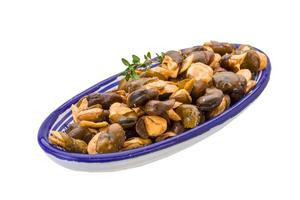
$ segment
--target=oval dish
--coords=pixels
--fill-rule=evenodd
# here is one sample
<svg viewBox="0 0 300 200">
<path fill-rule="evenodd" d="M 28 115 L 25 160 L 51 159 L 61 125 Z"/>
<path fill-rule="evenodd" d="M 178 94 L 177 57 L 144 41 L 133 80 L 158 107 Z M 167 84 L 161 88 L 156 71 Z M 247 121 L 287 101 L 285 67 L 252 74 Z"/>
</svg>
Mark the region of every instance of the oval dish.
<svg viewBox="0 0 300 200">
<path fill-rule="evenodd" d="M 221 128 L 244 109 L 260 95 L 268 83 L 271 71 L 271 64 L 268 57 L 268 63 L 266 69 L 258 73 L 255 79 L 257 81 L 257 85 L 247 94 L 237 102 L 230 106 L 231 107 L 215 118 L 211 119 L 200 125 L 181 134 L 166 140 L 136 149 L 113 153 L 92 155 L 85 154 L 71 153 L 55 147 L 50 144 L 48 140 L 48 135 L 50 130 L 54 130 L 61 131 L 65 129 L 68 124 L 72 122 L 72 117 L 70 107 L 84 96 L 94 92 L 99 92 L 101 93 L 115 88 L 118 84 L 119 80 L 118 75 L 115 75 L 98 83 L 72 98 L 58 108 L 49 115 L 42 124 L 38 133 L 38 142 L 40 146 L 47 154 L 52 159 L 63 166 L 74 170 L 93 171 L 110 171 L 124 169 L 139 166 L 162 158 L 172 154 L 193 144 L 212 134 Z"/>
</svg>

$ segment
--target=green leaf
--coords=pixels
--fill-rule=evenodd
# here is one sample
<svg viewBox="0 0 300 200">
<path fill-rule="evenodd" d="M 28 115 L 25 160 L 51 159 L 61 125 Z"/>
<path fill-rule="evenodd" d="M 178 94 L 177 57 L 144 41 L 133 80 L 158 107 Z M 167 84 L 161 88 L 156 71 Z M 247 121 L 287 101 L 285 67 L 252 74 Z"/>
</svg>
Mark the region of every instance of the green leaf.
<svg viewBox="0 0 300 200">
<path fill-rule="evenodd" d="M 127 73 L 127 71 L 124 71 L 118 75 L 122 76 L 125 76 Z"/>
<path fill-rule="evenodd" d="M 161 56 L 157 53 L 156 52 L 157 60 L 161 62 Z"/>
<path fill-rule="evenodd" d="M 148 70 L 153 62 L 151 59 L 151 57 L 152 57 L 150 52 L 146 52 L 148 53 L 144 55 L 144 60 L 141 64 L 141 59 L 137 56 L 136 55 L 132 55 L 132 63 L 131 63 L 127 60 L 123 58 L 122 59 L 123 64 L 127 67 L 124 72 L 120 73 L 120 77 L 121 75 L 125 76 L 126 81 L 127 80 L 132 79 L 136 79 L 140 78 L 138 74 L 136 73 L 136 69 L 140 69 L 138 70 L 144 71 Z M 161 53 L 161 55 L 157 53 L 156 52 L 157 59 L 160 63 L 162 62 L 164 55 L 164 53 Z"/>
<path fill-rule="evenodd" d="M 131 74 L 126 74 L 125 78 L 127 82 L 129 80 L 131 76 L 129 75 Z"/>
<path fill-rule="evenodd" d="M 134 55 L 132 55 L 132 59 L 134 60 L 132 60 L 134 64 L 136 64 L 140 62 L 140 58 L 138 56 Z"/>
<path fill-rule="evenodd" d="M 165 55 L 162 51 L 161 54 L 156 53 L 157 59 L 159 62 L 162 62 L 164 58 Z"/>
<path fill-rule="evenodd" d="M 132 71 L 132 78 L 137 79 L 139 79 L 139 75 L 134 71 Z"/>
<path fill-rule="evenodd" d="M 131 65 L 130 64 L 129 61 L 124 58 L 121 59 L 123 64 L 127 66 Z"/>
</svg>

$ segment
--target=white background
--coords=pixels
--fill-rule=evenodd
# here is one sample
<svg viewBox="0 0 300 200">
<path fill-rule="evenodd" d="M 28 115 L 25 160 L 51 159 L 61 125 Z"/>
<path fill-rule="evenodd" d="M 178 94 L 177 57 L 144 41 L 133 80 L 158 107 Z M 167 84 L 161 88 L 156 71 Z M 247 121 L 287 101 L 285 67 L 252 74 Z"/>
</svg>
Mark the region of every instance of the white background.
<svg viewBox="0 0 300 200">
<path fill-rule="evenodd" d="M 1 106 L 0 181 L 1 199 L 39 199 L 212 199 L 300 199 L 300 166 L 299 95 L 299 17 L 299 7 L 295 1 L 218 1 L 119 1 L 39 1 L 24 1 L 0 0 L 0 68 Z M 109 173 L 91 173 L 72 171 L 59 166 L 50 160 L 39 147 L 36 138 L 39 126 L 49 113 L 71 97 L 99 81 L 124 69 L 120 61 L 122 57 L 129 57 L 134 53 L 141 56 L 148 51 L 157 52 L 200 44 L 210 39 L 221 41 L 250 44 L 263 50 L 269 55 L 273 67 L 269 85 L 259 98 L 243 113 L 222 130 L 191 147 L 165 159 L 137 168 Z"/>
</svg>

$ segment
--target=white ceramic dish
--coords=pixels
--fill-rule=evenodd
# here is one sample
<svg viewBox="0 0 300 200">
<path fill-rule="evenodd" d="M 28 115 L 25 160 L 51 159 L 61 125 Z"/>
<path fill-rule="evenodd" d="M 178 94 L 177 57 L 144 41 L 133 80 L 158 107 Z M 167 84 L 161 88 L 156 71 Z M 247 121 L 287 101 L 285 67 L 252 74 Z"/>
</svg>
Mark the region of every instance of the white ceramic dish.
<svg viewBox="0 0 300 200">
<path fill-rule="evenodd" d="M 231 107 L 215 118 L 211 119 L 200 125 L 181 134 L 163 141 L 139 148 L 120 152 L 113 153 L 92 155 L 84 154 L 72 153 L 64 151 L 51 145 L 48 140 L 48 135 L 50 130 L 63 131 L 72 120 L 70 106 L 75 103 L 84 96 L 94 92 L 105 92 L 116 87 L 119 81 L 118 75 L 113 76 L 95 85 L 72 98 L 54 111 L 47 117 L 40 127 L 38 135 L 38 142 L 41 147 L 49 156 L 52 160 L 65 167 L 76 170 L 91 171 L 113 171 L 143 165 L 170 155 L 191 145 L 205 138 L 220 129 L 226 124 L 235 116 L 243 110 L 259 96 L 265 88 L 269 80 L 271 71 L 271 64 L 268 57 L 268 63 L 266 69 L 258 73 L 255 78 L 257 82 L 256 87 L 237 102 L 230 106 Z"/>
</svg>

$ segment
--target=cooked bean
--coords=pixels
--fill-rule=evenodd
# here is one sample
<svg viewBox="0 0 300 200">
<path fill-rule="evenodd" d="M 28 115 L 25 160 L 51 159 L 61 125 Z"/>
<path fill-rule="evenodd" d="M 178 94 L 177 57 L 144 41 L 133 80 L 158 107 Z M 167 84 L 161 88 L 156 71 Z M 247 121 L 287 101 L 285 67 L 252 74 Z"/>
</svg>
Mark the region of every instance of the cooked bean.
<svg viewBox="0 0 300 200">
<path fill-rule="evenodd" d="M 175 102 L 174 98 L 169 100 L 164 101 L 152 100 L 148 101 L 144 107 L 143 108 L 144 111 L 149 115 L 161 115 L 169 110 L 174 106 Z"/>
<path fill-rule="evenodd" d="M 109 118 L 111 123 L 118 123 L 124 128 L 129 128 L 135 126 L 135 124 L 137 120 L 138 117 L 136 112 L 130 108 L 125 104 L 121 103 L 113 103 L 115 104 L 111 105 L 109 112 L 110 113 Z"/>
<path fill-rule="evenodd" d="M 186 103 L 188 104 L 192 102 L 192 98 L 188 92 L 188 91 L 184 89 L 180 89 L 180 90 L 174 92 L 170 97 L 170 99 L 173 99 L 177 101 L 182 103 Z"/>
<path fill-rule="evenodd" d="M 138 137 L 132 137 L 134 138 L 130 138 L 124 142 L 122 150 L 124 151 L 125 150 L 133 149 L 145 146 L 150 144 L 153 142 L 149 139 L 146 139 Z"/>
<path fill-rule="evenodd" d="M 118 124 L 114 123 L 116 124 L 111 124 L 108 128 L 106 132 L 101 132 L 94 136 L 88 145 L 88 153 L 90 154 L 103 153 L 109 153 L 119 151 L 122 147 L 125 141 L 125 132 L 122 127 Z"/>
<path fill-rule="evenodd" d="M 75 139 L 63 132 L 53 131 L 51 131 L 49 135 L 49 142 L 54 145 L 61 147 L 68 151 L 78 153 L 86 153 L 87 151 L 87 144 L 83 141 L 79 139 Z"/>
<path fill-rule="evenodd" d="M 92 94 L 87 97 L 88 101 L 88 105 L 91 106 L 96 104 L 100 104 L 104 109 L 109 109 L 110 105 L 111 105 L 116 102 L 122 102 L 123 100 L 123 98 L 119 95 L 115 93 L 109 92 L 110 93 L 105 93 L 99 94 L 101 93 L 96 93 Z"/>
<path fill-rule="evenodd" d="M 158 98 L 159 92 L 157 90 L 153 89 L 147 89 L 141 88 L 129 94 L 127 103 L 129 107 L 137 107 L 145 105 L 149 100 L 157 99 Z"/>
<path fill-rule="evenodd" d="M 196 103 L 200 110 L 203 111 L 210 111 L 216 107 L 220 104 L 223 98 L 223 94 L 222 90 L 221 90 L 214 88 L 207 88 L 206 91 L 205 95 L 202 96 L 197 99 Z"/>
<path fill-rule="evenodd" d="M 214 52 L 219 54 L 222 55 L 227 54 L 225 53 L 229 54 L 232 53 L 234 49 L 233 45 L 232 45 L 228 43 L 212 41 L 210 42 L 208 42 L 204 44 L 204 47 L 210 47 Z"/>
<path fill-rule="evenodd" d="M 136 131 L 142 138 L 155 137 L 156 137 L 164 133 L 167 129 L 167 123 L 166 119 L 163 118 L 158 116 L 142 116 L 138 121 L 136 125 Z"/>
<path fill-rule="evenodd" d="M 228 71 L 229 72 L 219 72 L 214 75 L 213 78 L 214 83 L 215 87 L 223 91 L 224 93 L 229 94 L 232 99 L 236 101 L 237 100 L 239 99 L 245 94 L 246 90 L 247 83 L 246 79 L 242 76 Z"/>
<path fill-rule="evenodd" d="M 198 109 L 195 105 L 187 104 L 183 104 L 176 109 L 176 113 L 181 117 L 184 127 L 185 128 L 193 128 L 197 126 L 200 122 L 201 118 L 201 114 Z"/>
</svg>

